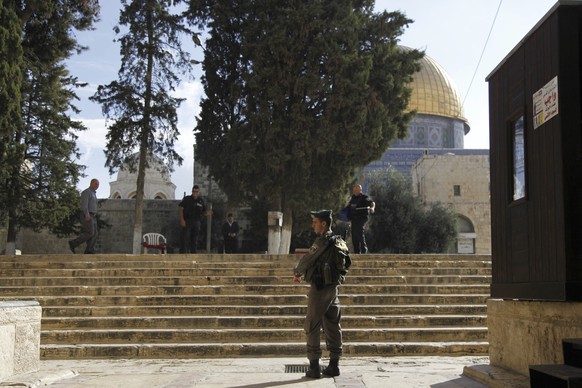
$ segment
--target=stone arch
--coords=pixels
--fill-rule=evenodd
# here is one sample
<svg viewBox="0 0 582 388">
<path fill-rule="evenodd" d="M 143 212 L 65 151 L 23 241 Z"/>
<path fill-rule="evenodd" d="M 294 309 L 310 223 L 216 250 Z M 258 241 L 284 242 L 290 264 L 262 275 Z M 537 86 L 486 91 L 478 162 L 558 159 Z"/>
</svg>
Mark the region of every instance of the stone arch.
<svg viewBox="0 0 582 388">
<path fill-rule="evenodd" d="M 122 198 L 120 193 L 117 191 L 113 193 L 111 197 L 113 199 L 120 199 Z"/>
<path fill-rule="evenodd" d="M 457 214 L 457 229 L 458 231 L 456 249 L 456 253 L 469 254 L 475 254 L 475 245 L 476 235 L 475 231 L 474 224 L 469 218 L 461 214 Z"/>
<path fill-rule="evenodd" d="M 461 233 L 475 233 L 474 225 L 472 221 L 467 217 L 461 214 L 457 214 L 457 224 L 458 232 Z"/>
<path fill-rule="evenodd" d="M 168 199 L 166 195 L 167 194 L 161 193 L 163 192 L 159 192 L 154 195 L 154 199 L 159 200 L 164 200 Z"/>
</svg>

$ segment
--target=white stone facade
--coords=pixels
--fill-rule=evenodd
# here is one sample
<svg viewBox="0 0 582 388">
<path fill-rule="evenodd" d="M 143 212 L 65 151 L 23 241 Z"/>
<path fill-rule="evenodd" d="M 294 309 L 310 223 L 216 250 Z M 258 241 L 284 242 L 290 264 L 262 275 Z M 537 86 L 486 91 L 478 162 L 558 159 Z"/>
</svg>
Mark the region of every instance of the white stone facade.
<svg viewBox="0 0 582 388">
<path fill-rule="evenodd" d="M 145 176 L 144 199 L 153 199 L 174 200 L 176 186 L 170 180 L 170 175 L 167 168 L 159 159 L 152 157 L 148 159 L 149 166 L 146 170 Z M 114 199 L 134 199 L 136 195 L 137 181 L 137 171 L 131 172 L 127 166 L 119 170 L 116 181 L 110 182 L 110 194 L 109 198 Z"/>
<path fill-rule="evenodd" d="M 412 168 L 413 192 L 420 197 L 424 203 L 432 203 L 439 202 L 453 209 L 458 215 L 459 234 L 456 249 L 458 253 L 491 254 L 490 194 L 489 155 L 456 155 L 451 153 L 442 155 L 425 155 L 418 160 Z"/>
</svg>

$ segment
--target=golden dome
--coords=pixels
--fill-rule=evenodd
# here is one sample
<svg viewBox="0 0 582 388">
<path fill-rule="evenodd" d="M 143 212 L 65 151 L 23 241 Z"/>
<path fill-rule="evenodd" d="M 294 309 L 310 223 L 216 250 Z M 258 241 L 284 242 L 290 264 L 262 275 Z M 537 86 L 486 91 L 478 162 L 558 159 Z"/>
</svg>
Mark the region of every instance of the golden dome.
<svg viewBox="0 0 582 388">
<path fill-rule="evenodd" d="M 462 101 L 454 83 L 442 67 L 433 59 L 426 54 L 420 61 L 421 68 L 419 72 L 415 73 L 413 77 L 413 82 L 409 85 L 412 89 L 411 95 L 408 107 L 411 110 L 416 110 L 418 114 L 423 114 L 441 116 L 462 120 L 468 126 L 467 120 L 464 116 Z M 467 128 L 464 132 L 469 132 Z"/>
</svg>

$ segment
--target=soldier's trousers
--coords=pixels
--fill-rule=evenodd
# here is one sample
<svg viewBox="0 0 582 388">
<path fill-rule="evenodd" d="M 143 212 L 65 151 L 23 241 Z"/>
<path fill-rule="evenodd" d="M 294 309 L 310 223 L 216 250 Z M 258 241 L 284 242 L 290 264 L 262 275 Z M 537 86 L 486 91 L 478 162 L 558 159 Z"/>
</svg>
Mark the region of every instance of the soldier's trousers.
<svg viewBox="0 0 582 388">
<path fill-rule="evenodd" d="M 342 335 L 340 323 L 341 317 L 341 310 L 338 296 L 339 292 L 337 286 L 328 286 L 320 290 L 312 283 L 308 296 L 308 302 L 306 319 L 304 328 L 307 336 L 307 358 L 310 360 L 320 359 L 322 354 L 320 343 L 320 331 L 323 326 L 326 342 L 326 346 L 331 358 L 339 359 L 342 353 Z"/>
</svg>

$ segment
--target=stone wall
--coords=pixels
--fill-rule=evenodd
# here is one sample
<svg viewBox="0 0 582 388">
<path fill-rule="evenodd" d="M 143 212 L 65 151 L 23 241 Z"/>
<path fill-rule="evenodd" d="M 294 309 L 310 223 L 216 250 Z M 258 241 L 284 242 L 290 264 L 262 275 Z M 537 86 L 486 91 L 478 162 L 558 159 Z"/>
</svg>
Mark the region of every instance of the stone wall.
<svg viewBox="0 0 582 388">
<path fill-rule="evenodd" d="M 96 247 L 96 253 L 132 253 L 133 229 L 134 221 L 135 201 L 128 199 L 108 199 L 99 201 L 98 215 L 102 221 L 110 225 L 100 229 Z M 180 229 L 180 220 L 178 206 L 180 200 L 146 200 L 144 204 L 142 230 L 143 234 L 152 232 L 161 233 L 166 237 L 171 247 L 179 247 Z M 46 254 L 69 253 L 68 240 L 74 237 L 58 238 L 46 231 L 39 233 L 27 229 L 22 231 L 21 248 L 23 254 Z"/>
<path fill-rule="evenodd" d="M 508 369 L 527 376 L 529 372 L 529 365 L 550 364 L 560 364 L 564 363 L 561 340 L 571 338 L 582 338 L 582 303 L 574 302 L 530 301 L 490 299 L 488 303 L 487 316 L 489 335 L 489 356 L 491 365 Z"/>
<path fill-rule="evenodd" d="M 100 229 L 96 245 L 96 253 L 132 253 L 132 247 L 135 201 L 130 199 L 101 199 L 99 203 L 98 218 L 108 225 Z M 153 232 L 160 233 L 165 236 L 170 247 L 169 253 L 178 253 L 180 237 L 180 225 L 179 206 L 180 200 L 144 200 L 142 234 Z M 58 238 L 47 231 L 35 232 L 29 229 L 23 229 L 19 235 L 17 241 L 17 249 L 21 250 L 23 254 L 55 254 L 70 253 L 68 242 L 73 236 Z M 225 209 L 215 208 L 212 224 L 212 250 L 220 253 L 222 246 L 220 227 L 225 221 Z M 244 230 L 250 227 L 248 221 L 241 217 L 237 217 L 241 230 L 239 240 L 239 246 L 242 252 L 255 252 L 245 248 L 250 242 L 243 240 Z M 199 247 L 206 247 L 205 222 L 204 220 L 202 233 L 199 237 Z M 77 250 L 82 252 L 83 245 Z"/>
<path fill-rule="evenodd" d="M 13 302 L 0 302 L 0 381 L 11 376 L 37 371 L 39 366 L 40 352 L 41 307 L 37 301 L 15 301 Z"/>
<path fill-rule="evenodd" d="M 471 221 L 476 235 L 474 244 L 476 254 L 491 254 L 490 194 L 489 155 L 444 155 L 426 155 L 419 159 L 413 168 L 413 187 L 416 194 L 425 202 L 430 203 L 439 202 L 452 208 L 456 213 L 465 217 Z M 455 194 L 455 185 L 458 190 Z"/>
<path fill-rule="evenodd" d="M 133 230 L 135 210 L 135 200 L 122 199 L 120 200 L 110 200 L 102 201 L 99 210 L 103 221 L 107 222 L 110 226 L 101 230 L 100 233 L 97 250 L 104 253 L 132 253 L 132 248 Z M 165 236 L 170 247 L 179 247 L 180 231 L 179 200 L 150 200 L 144 202 L 142 234 L 149 233 L 160 233 Z"/>
</svg>

